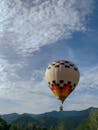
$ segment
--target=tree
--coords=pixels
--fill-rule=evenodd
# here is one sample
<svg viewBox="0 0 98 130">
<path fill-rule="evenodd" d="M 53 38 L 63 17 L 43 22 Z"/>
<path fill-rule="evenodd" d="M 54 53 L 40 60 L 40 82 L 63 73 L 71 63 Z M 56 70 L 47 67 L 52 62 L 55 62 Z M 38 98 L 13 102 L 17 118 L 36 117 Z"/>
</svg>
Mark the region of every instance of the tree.
<svg viewBox="0 0 98 130">
<path fill-rule="evenodd" d="M 8 130 L 8 126 L 6 122 L 5 120 L 4 122 L 4 120 L 0 118 L 0 130 Z"/>
<path fill-rule="evenodd" d="M 18 126 L 12 125 L 11 126 L 9 130 L 18 130 L 17 127 Z"/>
</svg>

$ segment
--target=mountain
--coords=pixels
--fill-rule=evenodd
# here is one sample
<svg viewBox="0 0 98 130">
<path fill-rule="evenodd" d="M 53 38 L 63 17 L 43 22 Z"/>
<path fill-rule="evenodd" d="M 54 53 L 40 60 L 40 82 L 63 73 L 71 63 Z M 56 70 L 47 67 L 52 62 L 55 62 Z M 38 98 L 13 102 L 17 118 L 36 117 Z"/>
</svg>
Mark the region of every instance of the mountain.
<svg viewBox="0 0 98 130">
<path fill-rule="evenodd" d="M 81 111 L 61 111 L 57 112 L 59 111 L 55 111 L 39 114 L 32 114 L 28 113 L 20 114 L 14 113 L 8 114 L 0 115 L 2 119 L 3 119 L 8 123 L 10 123 L 15 120 L 19 118 L 20 116 L 20 119 L 22 115 L 22 117 L 25 116 L 29 116 L 34 118 L 37 119 L 45 116 L 48 117 L 61 118 L 67 116 L 65 117 L 74 116 L 87 116 L 88 115 L 91 108 L 89 108 L 89 109 Z"/>
<path fill-rule="evenodd" d="M 7 121 L 4 121 L 1 117 L 0 120 L 0 130 L 8 130 L 9 128 L 9 127 L 6 122 Z"/>
<path fill-rule="evenodd" d="M 8 122 L 10 122 L 11 126 L 11 130 L 14 130 L 14 126 L 16 130 L 21 130 L 19 129 L 26 130 L 58 130 L 98 130 L 98 109 L 96 108 L 91 108 L 81 111 L 59 111 L 61 112 L 54 111 L 41 114 L 36 114 L 38 115 L 25 113 L 23 114 L 17 114 L 13 113 L 9 115 L 2 115 L 3 119 L 4 119 Z"/>
<path fill-rule="evenodd" d="M 17 117 L 18 119 L 20 115 L 16 113 L 10 113 L 12 114 L 8 114 L 0 115 L 2 119 L 3 119 L 8 123 L 10 124 L 12 121 L 17 119 Z"/>
<path fill-rule="evenodd" d="M 45 113 L 38 115 L 36 115 L 36 118 L 45 116 L 57 118 L 67 117 L 76 116 L 86 116 L 90 113 L 88 112 L 93 108 L 91 108 L 81 111 L 58 111 L 60 112 L 54 111 Z"/>
<path fill-rule="evenodd" d="M 98 109 L 92 109 L 90 112 L 89 116 L 84 120 L 83 120 L 79 126 L 78 125 L 77 130 L 98 130 Z"/>
<path fill-rule="evenodd" d="M 13 125 L 17 125 L 19 127 L 23 128 L 27 128 L 32 125 L 32 126 L 40 124 L 40 122 L 38 120 L 34 119 L 29 115 L 25 114 L 21 115 L 20 117 L 13 121 L 12 122 L 11 124 Z"/>
</svg>

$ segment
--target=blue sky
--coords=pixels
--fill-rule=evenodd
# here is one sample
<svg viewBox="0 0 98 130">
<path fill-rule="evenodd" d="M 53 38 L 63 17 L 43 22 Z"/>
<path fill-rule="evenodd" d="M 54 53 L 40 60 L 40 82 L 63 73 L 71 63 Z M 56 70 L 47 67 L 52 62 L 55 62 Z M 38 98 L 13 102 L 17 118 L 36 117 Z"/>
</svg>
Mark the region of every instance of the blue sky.
<svg viewBox="0 0 98 130">
<path fill-rule="evenodd" d="M 15 112 L 22 113 L 26 112 L 31 113 L 40 113 L 54 110 L 58 110 L 60 103 L 54 96 L 47 86 L 44 73 L 48 64 L 54 60 L 63 59 L 71 61 L 77 65 L 80 71 L 80 80 L 78 85 L 74 92 L 68 97 L 64 103 L 64 110 L 80 110 L 85 109 L 89 107 L 98 107 L 98 58 L 97 60 L 98 52 L 98 0 L 45 0 L 12 0 L 1 0 L 0 3 L 0 78 L 0 113 L 10 113 Z"/>
</svg>

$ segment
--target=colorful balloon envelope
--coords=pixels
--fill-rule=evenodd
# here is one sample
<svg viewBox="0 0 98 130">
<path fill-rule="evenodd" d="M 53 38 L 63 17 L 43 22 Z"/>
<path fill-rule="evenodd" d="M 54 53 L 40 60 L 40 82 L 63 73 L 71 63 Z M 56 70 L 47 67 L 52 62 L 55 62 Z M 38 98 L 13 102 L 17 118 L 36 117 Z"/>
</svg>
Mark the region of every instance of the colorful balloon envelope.
<svg viewBox="0 0 98 130">
<path fill-rule="evenodd" d="M 79 81 L 79 77 L 80 77 L 79 71 L 77 67 L 72 62 L 64 60 L 58 60 L 60 61 L 55 61 L 50 64 L 49 64 L 48 68 L 47 68 L 45 73 L 46 79 L 48 83 L 49 87 L 57 99 L 61 101 L 63 103 L 64 101 L 75 88 L 77 85 Z"/>
</svg>

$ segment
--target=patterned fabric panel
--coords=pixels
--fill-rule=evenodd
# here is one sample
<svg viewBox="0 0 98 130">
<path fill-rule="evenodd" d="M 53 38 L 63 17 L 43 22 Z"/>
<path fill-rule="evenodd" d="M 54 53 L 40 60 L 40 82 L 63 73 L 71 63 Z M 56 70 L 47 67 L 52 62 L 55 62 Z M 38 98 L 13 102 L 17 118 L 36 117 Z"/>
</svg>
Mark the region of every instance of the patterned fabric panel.
<svg viewBox="0 0 98 130">
<path fill-rule="evenodd" d="M 51 85 L 49 86 L 51 90 L 56 97 L 57 99 L 61 100 L 62 104 L 66 98 L 73 90 L 73 89 L 70 83 L 69 83 L 62 87 L 57 86 L 57 84 L 53 83 L 51 87 Z"/>
</svg>

